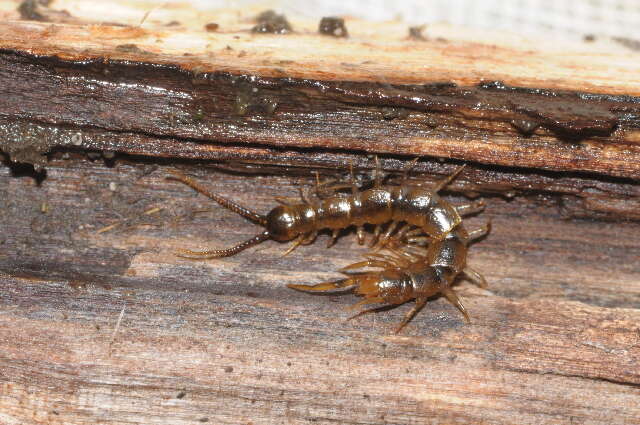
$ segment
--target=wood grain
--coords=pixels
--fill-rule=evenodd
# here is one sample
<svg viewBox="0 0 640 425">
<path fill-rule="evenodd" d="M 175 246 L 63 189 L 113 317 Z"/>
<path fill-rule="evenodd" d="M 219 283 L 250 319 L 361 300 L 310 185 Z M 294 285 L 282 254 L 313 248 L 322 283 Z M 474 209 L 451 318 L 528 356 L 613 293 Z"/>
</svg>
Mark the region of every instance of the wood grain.
<svg viewBox="0 0 640 425">
<path fill-rule="evenodd" d="M 0 104 L 2 148 L 16 160 L 41 164 L 36 157 L 56 148 L 94 148 L 119 136 L 113 146 L 123 152 L 162 156 L 196 155 L 202 159 L 215 159 L 222 147 L 271 150 L 285 149 L 363 152 L 448 158 L 493 165 L 586 173 L 636 179 L 640 176 L 639 123 L 638 54 L 614 43 L 561 44 L 529 41 L 516 37 L 477 34 L 434 26 L 428 40 L 410 40 L 398 25 L 375 25 L 354 21 L 349 39 L 320 36 L 309 22 L 293 20 L 295 32 L 283 35 L 251 33 L 253 11 L 218 12 L 220 32 L 209 32 L 199 25 L 208 15 L 196 19 L 193 12 L 174 10 L 174 16 L 190 16 L 180 27 L 168 26 L 159 16 L 135 27 L 126 19 L 118 25 L 95 21 L 95 13 L 74 2 L 51 2 L 50 9 L 71 11 L 74 21 L 54 15 L 44 22 L 16 20 L 18 12 L 8 10 L 0 27 L 0 87 L 4 102 Z M 114 2 L 112 16 L 136 16 L 126 2 Z M 198 148 L 182 149 L 182 143 L 190 143 Z M 149 11 L 139 4 L 140 16 Z M 33 135 L 46 142 L 32 143 Z"/>
<path fill-rule="evenodd" d="M 47 178 L 39 187 L 29 178 L 12 178 L 7 168 L 0 169 L 0 204 L 2 225 L 0 367 L 3 377 L 0 418 L 3 423 L 117 424 L 272 423 L 362 424 L 487 423 L 555 424 L 560 423 L 637 423 L 639 419 L 640 302 L 639 225 L 562 219 L 554 207 L 519 200 L 490 199 L 487 212 L 468 221 L 480 224 L 491 217 L 494 225 L 491 235 L 471 248 L 470 263 L 487 276 L 491 286 L 487 292 L 462 281 L 457 287 L 472 316 L 473 324 L 465 325 L 459 313 L 443 299 L 433 300 L 400 336 L 391 333 L 408 306 L 347 322 L 347 306 L 357 301 L 352 295 L 322 297 L 287 290 L 285 283 L 314 282 L 337 276 L 334 270 L 358 258 L 364 251 L 348 233 L 331 249 L 323 248 L 324 239 L 282 258 L 283 245 L 271 242 L 232 258 L 202 262 L 179 259 L 172 253 L 176 247 L 226 246 L 255 233 L 255 227 L 179 184 L 164 180 L 168 165 L 120 162 L 110 169 L 99 162 L 71 160 L 50 163 Z M 215 190 L 265 212 L 273 205 L 273 196 L 297 196 L 296 179 L 283 170 L 274 175 L 229 174 L 204 165 L 186 164 L 182 168 Z M 102 233 L 97 232 L 115 223 L 123 224 Z M 124 308 L 118 332 L 113 330 Z M 163 208 L 147 216 L 143 212 Z"/>
<path fill-rule="evenodd" d="M 613 41 L 565 44 L 438 25 L 427 26 L 423 39 L 410 38 L 405 24 L 346 20 L 349 38 L 318 35 L 318 22 L 287 16 L 293 30 L 285 35 L 252 33 L 260 9 L 196 10 L 176 3 L 49 1 L 0 2 L 0 150 L 5 154 L 0 176 L 0 421 L 4 424 L 465 424 L 640 424 L 640 93 L 638 52 Z M 385 172 L 397 173 L 419 155 L 412 179 L 429 184 L 464 163 L 468 165 L 445 194 L 454 204 L 484 196 L 488 210 L 467 220 L 470 228 L 492 219 L 492 234 L 472 247 L 468 262 L 489 279 L 488 291 L 460 281 L 456 286 L 474 321 L 469 326 L 445 299 L 433 299 L 400 336 L 392 333 L 409 305 L 347 322 L 354 295 L 315 296 L 286 289 L 286 283 L 311 283 L 339 277 L 336 270 L 366 253 L 347 232 L 332 249 L 324 249 L 324 239 L 282 258 L 286 245 L 269 242 L 231 258 L 199 262 L 176 257 L 176 248 L 227 247 L 257 233 L 256 227 L 165 176 L 177 167 L 225 195 L 265 213 L 278 196 L 298 197 L 298 185 L 313 184 L 315 170 L 323 176 L 341 175 L 352 165 L 360 176 L 372 170 L 376 154 Z"/>
</svg>

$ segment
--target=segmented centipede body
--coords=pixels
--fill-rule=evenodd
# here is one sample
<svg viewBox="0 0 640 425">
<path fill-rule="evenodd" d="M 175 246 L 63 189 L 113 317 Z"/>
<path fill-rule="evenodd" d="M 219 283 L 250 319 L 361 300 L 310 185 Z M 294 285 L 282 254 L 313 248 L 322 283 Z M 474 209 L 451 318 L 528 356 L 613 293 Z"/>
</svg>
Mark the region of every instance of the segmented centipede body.
<svg viewBox="0 0 640 425">
<path fill-rule="evenodd" d="M 364 224 L 376 225 L 371 245 L 377 242 L 377 248 L 383 248 L 395 233 L 395 241 L 405 238 L 410 242 L 427 237 L 437 240 L 443 239 L 462 221 L 461 215 L 481 211 L 484 207 L 482 200 L 455 207 L 439 197 L 438 191 L 448 184 L 464 167 L 460 168 L 433 188 L 405 184 L 397 185 L 381 185 L 378 170 L 372 189 L 360 191 L 353 177 L 349 185 L 341 184 L 330 187 L 330 196 L 322 196 L 321 187 L 326 185 L 317 184 L 314 199 L 309 190 L 301 191 L 301 202 L 293 203 L 287 202 L 274 208 L 266 215 L 260 215 L 232 201 L 210 191 L 185 175 L 175 172 L 169 178 L 179 180 L 225 207 L 266 228 L 264 232 L 229 249 L 200 251 L 182 250 L 183 255 L 202 259 L 232 256 L 245 249 L 269 239 L 280 241 L 294 241 L 287 254 L 298 246 L 312 243 L 320 230 L 329 229 L 333 231 L 329 246 L 334 243 L 341 229 L 356 225 L 359 243 L 364 243 Z M 339 193 L 334 188 L 351 187 L 351 194 Z M 388 223 L 388 227 L 382 235 L 383 225 Z M 397 227 L 403 222 L 409 225 Z"/>
<path fill-rule="evenodd" d="M 423 308 L 429 298 L 440 293 L 463 313 L 466 320 L 470 321 L 468 313 L 460 300 L 451 287 L 457 277 L 461 274 L 481 287 L 486 287 L 486 282 L 483 276 L 466 265 L 467 246 L 474 239 L 487 233 L 489 225 L 484 226 L 472 232 L 467 232 L 461 223 L 441 240 L 432 239 L 427 249 L 422 251 L 410 245 L 387 248 L 388 254 L 373 253 L 368 255 L 366 260 L 352 264 L 342 269 L 349 277 L 339 280 L 311 285 L 287 285 L 291 288 L 307 292 L 325 292 L 345 288 L 352 288 L 357 295 L 361 295 L 365 298 L 353 306 L 357 307 L 374 303 L 384 303 L 382 307 L 364 310 L 352 317 L 356 317 L 366 313 L 377 311 L 388 306 L 399 305 L 415 298 L 415 305 L 407 314 L 396 330 L 398 332 Z M 380 268 L 380 271 L 351 273 L 348 271 L 365 267 Z"/>
<path fill-rule="evenodd" d="M 401 185 L 382 185 L 377 166 L 373 187 L 362 191 L 357 187 L 352 171 L 350 184 L 317 184 L 314 197 L 309 190 L 301 191 L 301 202 L 284 202 L 265 215 L 261 215 L 208 190 L 187 176 L 176 172 L 171 178 L 181 181 L 225 207 L 266 228 L 262 233 L 229 249 L 200 251 L 180 250 L 183 257 L 203 259 L 230 256 L 266 240 L 294 241 L 285 255 L 301 244 L 310 244 L 315 240 L 320 230 L 329 229 L 333 231 L 329 246 L 336 240 L 340 230 L 356 225 L 359 243 L 364 243 L 364 224 L 376 225 L 370 245 L 376 250 L 387 249 L 388 255 L 372 253 L 366 261 L 353 264 L 347 268 L 376 267 L 383 271 L 355 273 L 346 279 L 314 285 L 288 285 L 292 288 L 305 291 L 327 291 L 352 286 L 358 294 L 366 297 L 359 305 L 378 302 L 394 305 L 415 299 L 416 305 L 405 318 L 398 331 L 422 308 L 430 296 L 441 292 L 469 318 L 464 308 L 450 287 L 460 273 L 483 285 L 485 279 L 466 266 L 466 254 L 469 241 L 486 233 L 489 226 L 468 233 L 462 225 L 461 215 L 481 211 L 485 205 L 481 200 L 466 205 L 454 206 L 442 199 L 437 193 L 461 171 L 463 167 L 431 188 L 406 184 L 406 176 Z M 339 192 L 346 187 L 351 189 L 351 193 Z M 387 224 L 386 231 L 382 233 L 383 225 Z"/>
</svg>

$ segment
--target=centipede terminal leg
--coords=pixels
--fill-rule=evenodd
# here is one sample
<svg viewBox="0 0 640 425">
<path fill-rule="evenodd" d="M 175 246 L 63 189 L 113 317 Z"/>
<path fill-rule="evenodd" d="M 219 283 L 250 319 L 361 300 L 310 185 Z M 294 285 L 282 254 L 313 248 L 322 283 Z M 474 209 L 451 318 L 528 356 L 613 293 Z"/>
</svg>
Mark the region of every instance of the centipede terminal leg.
<svg viewBox="0 0 640 425">
<path fill-rule="evenodd" d="M 342 279 L 340 280 L 320 283 L 312 285 L 300 284 L 288 284 L 287 287 L 289 288 L 306 292 L 323 292 L 332 291 L 338 289 L 346 288 L 356 285 L 352 279 Z"/>
</svg>

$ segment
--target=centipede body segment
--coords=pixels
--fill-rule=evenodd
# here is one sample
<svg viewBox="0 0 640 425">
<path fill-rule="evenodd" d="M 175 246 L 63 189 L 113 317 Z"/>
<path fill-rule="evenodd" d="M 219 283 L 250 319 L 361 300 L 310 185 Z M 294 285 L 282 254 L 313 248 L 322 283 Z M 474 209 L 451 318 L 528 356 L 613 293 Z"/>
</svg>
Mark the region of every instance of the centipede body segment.
<svg viewBox="0 0 640 425">
<path fill-rule="evenodd" d="M 332 230 L 331 246 L 341 230 L 355 225 L 359 242 L 363 244 L 365 239 L 364 224 L 374 225 L 375 229 L 369 245 L 373 251 L 363 260 L 341 270 L 348 276 L 344 279 L 313 285 L 287 285 L 293 289 L 310 292 L 322 292 L 351 288 L 355 294 L 365 297 L 356 306 L 379 303 L 384 307 L 398 305 L 415 299 L 415 305 L 397 328 L 397 333 L 422 309 L 430 297 L 441 294 L 460 310 L 469 322 L 469 314 L 452 288 L 455 279 L 461 275 L 483 287 L 487 284 L 480 274 L 466 266 L 468 244 L 489 232 L 489 224 L 468 233 L 462 222 L 463 215 L 479 212 L 484 208 L 484 202 L 480 201 L 454 207 L 437 193 L 462 171 L 464 166 L 431 188 L 407 184 L 406 174 L 399 185 L 383 184 L 377 165 L 372 187 L 360 190 L 352 173 L 348 183 L 334 181 L 322 183 L 318 180 L 313 191 L 308 188 L 301 191 L 301 199 L 297 202 L 279 199 L 281 205 L 274 207 L 267 215 L 262 215 L 210 191 L 192 179 L 175 171 L 169 178 L 180 181 L 251 221 L 265 228 L 260 234 L 231 248 L 200 251 L 180 250 L 179 255 L 188 258 L 206 259 L 230 256 L 270 239 L 282 242 L 293 241 L 285 255 L 299 246 L 313 243 L 321 230 Z M 356 316 L 377 310 L 381 307 L 360 311 Z"/>
</svg>

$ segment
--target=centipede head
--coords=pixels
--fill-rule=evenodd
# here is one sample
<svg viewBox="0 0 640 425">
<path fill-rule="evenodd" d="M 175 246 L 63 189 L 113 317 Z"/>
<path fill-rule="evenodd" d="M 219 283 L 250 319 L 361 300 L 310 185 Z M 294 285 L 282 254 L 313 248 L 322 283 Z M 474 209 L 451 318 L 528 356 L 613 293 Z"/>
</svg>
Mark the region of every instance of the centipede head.
<svg viewBox="0 0 640 425">
<path fill-rule="evenodd" d="M 288 241 L 293 239 L 299 235 L 298 224 L 299 221 L 296 214 L 291 207 L 283 205 L 273 208 L 266 217 L 266 227 L 271 239 L 278 241 Z"/>
</svg>

